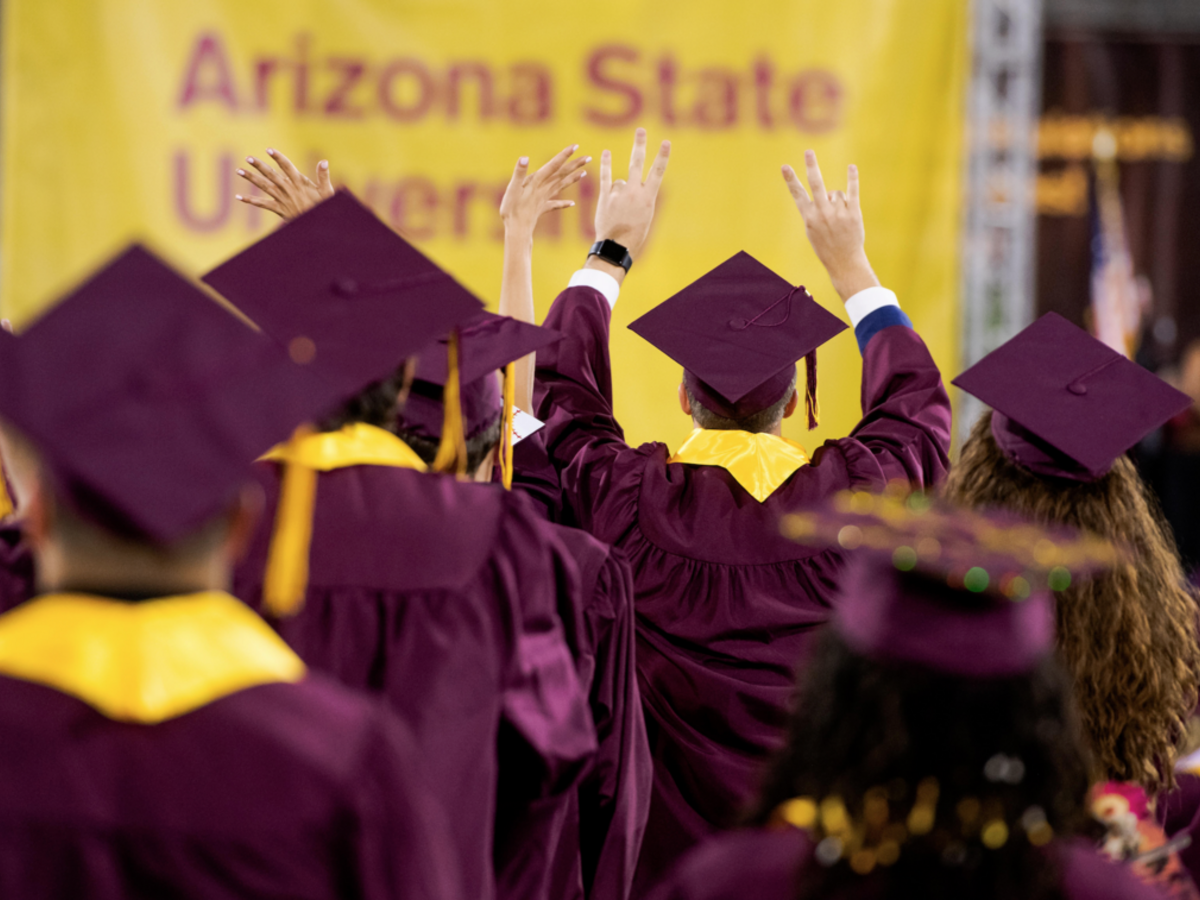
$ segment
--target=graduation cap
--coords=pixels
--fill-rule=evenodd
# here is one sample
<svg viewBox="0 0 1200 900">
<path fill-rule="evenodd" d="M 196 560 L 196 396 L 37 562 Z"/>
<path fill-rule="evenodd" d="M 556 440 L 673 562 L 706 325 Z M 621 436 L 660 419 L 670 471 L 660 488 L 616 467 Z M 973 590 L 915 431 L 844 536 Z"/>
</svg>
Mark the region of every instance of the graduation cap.
<svg viewBox="0 0 1200 900">
<path fill-rule="evenodd" d="M 482 309 L 482 303 L 431 260 L 389 228 L 351 194 L 342 190 L 202 277 L 206 281 L 283 345 L 296 362 L 307 366 L 338 388 L 343 398 L 353 397 L 371 384 L 392 374 L 406 357 Z"/>
<path fill-rule="evenodd" d="M 816 378 L 816 349 L 848 326 L 816 303 L 804 288 L 794 286 L 746 253 L 740 252 L 641 317 L 628 327 L 684 367 L 684 383 L 703 406 L 726 418 L 741 419 L 761 411 L 780 401 L 794 382 L 796 362 L 806 359 L 806 403 L 810 429 L 817 425 Z"/>
<path fill-rule="evenodd" d="M 1038 527 L 1010 513 L 983 513 L 933 504 L 927 496 L 899 488 L 877 495 L 861 491 L 842 491 L 817 510 L 785 516 L 782 523 L 784 535 L 809 546 L 842 548 L 853 553 L 835 604 L 835 628 L 855 651 L 873 658 L 906 662 L 972 677 L 998 677 L 1028 671 L 1053 647 L 1054 611 L 1051 592 L 1066 589 L 1075 578 L 1101 572 L 1123 562 L 1125 553 L 1106 540 L 1071 529 Z"/>
<path fill-rule="evenodd" d="M 89 519 L 115 533 L 165 544 L 183 537 L 226 508 L 239 486 L 250 480 L 249 467 L 258 455 L 337 398 L 333 390 L 288 359 L 273 342 L 250 328 L 203 291 L 139 245 L 123 251 L 62 300 L 17 339 L 2 341 L 4 380 L 0 388 L 0 414 L 36 444 L 58 495 Z"/>
<path fill-rule="evenodd" d="M 992 430 L 999 447 L 1008 457 L 1034 473 L 1081 481 L 1094 481 L 1107 473 L 1116 459 L 1154 429 L 1191 405 L 1192 399 L 1055 313 L 1048 313 L 953 380 L 954 384 L 993 408 Z"/>
<path fill-rule="evenodd" d="M 512 364 L 517 360 L 561 339 L 560 333 L 504 316 L 482 311 L 458 329 L 457 342 L 453 348 L 450 336 L 440 338 L 419 351 L 415 380 L 399 420 L 400 428 L 415 435 L 443 441 L 456 439 L 452 431 L 459 430 L 464 440 L 474 437 L 502 416 L 501 465 L 506 486 L 511 485 L 511 417 L 515 387 Z M 495 374 L 500 368 L 505 372 L 503 396 Z M 451 365 L 452 352 L 456 355 L 457 366 Z M 452 388 L 457 390 L 458 400 L 454 401 Z"/>
</svg>

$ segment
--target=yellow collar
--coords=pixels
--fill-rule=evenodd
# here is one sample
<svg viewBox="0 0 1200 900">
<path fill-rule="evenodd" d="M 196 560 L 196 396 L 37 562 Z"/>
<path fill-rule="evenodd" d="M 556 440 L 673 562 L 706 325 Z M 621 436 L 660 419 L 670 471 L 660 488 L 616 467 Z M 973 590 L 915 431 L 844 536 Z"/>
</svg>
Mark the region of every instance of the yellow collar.
<svg viewBox="0 0 1200 900">
<path fill-rule="evenodd" d="M 80 699 L 110 719 L 151 724 L 174 718 L 241 690 L 261 684 L 299 681 L 306 672 L 304 664 L 259 617 L 233 596 L 217 591 L 136 602 L 128 602 L 81 594 L 46 594 L 0 617 L 0 674 L 45 685 Z"/>
<path fill-rule="evenodd" d="M 423 472 L 427 470 L 427 466 L 414 451 L 397 436 L 380 428 L 362 423 L 352 423 L 335 432 L 315 433 L 295 438 L 270 450 L 262 459 L 299 464 L 312 470 L 329 471 L 356 465 L 374 465 L 413 469 Z"/>
<path fill-rule="evenodd" d="M 668 462 L 722 467 L 731 473 L 743 488 L 760 502 L 764 501 L 800 468 L 810 462 L 802 446 L 787 439 L 770 434 L 736 431 L 696 429 L 679 450 Z"/>
</svg>

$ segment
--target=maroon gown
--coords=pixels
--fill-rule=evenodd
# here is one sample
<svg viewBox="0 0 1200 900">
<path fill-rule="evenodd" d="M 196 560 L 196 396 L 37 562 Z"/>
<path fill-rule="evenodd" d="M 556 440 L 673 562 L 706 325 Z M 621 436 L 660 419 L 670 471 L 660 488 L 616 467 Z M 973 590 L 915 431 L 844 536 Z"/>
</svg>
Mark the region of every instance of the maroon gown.
<svg viewBox="0 0 1200 900">
<path fill-rule="evenodd" d="M 466 896 L 485 899 L 494 895 L 493 844 L 499 778 L 509 775 L 534 782 L 541 798 L 565 797 L 596 748 L 592 722 L 557 611 L 563 569 L 577 582 L 574 566 L 525 497 L 494 486 L 460 483 L 449 477 L 384 466 L 359 465 L 319 473 L 305 603 L 300 613 L 272 624 L 307 664 L 351 686 L 381 693 L 413 731 L 438 796 L 448 812 L 462 864 Z M 258 467 L 268 499 L 266 521 L 235 577 L 235 594 L 258 609 L 279 488 L 278 465 L 266 462 Z"/>
<path fill-rule="evenodd" d="M 523 805 L 541 814 L 524 817 L 521 826 L 510 831 L 503 848 L 510 863 L 502 869 L 500 897 L 529 895 L 527 884 L 543 878 L 542 895 L 557 900 L 624 900 L 628 898 L 649 810 L 652 769 L 636 675 L 632 575 L 620 552 L 576 529 L 554 525 L 558 537 L 579 569 L 581 604 L 565 597 L 559 610 L 582 684 L 587 688 L 598 739 L 597 758 L 566 805 L 553 808 L 524 803 L 520 787 L 505 779 L 509 804 Z"/>
<path fill-rule="evenodd" d="M 153 725 L 112 721 L 81 700 L 41 684 L 0 676 L 0 895 L 7 900 L 116 900 L 298 898 L 415 898 L 474 897 L 460 892 L 447 824 L 423 778 L 419 751 L 409 731 L 380 705 L 312 673 L 299 682 L 262 684 L 227 695 L 175 718 Z"/>
<path fill-rule="evenodd" d="M 720 835 L 698 847 L 683 860 L 652 894 L 654 900 L 794 900 L 797 886 L 804 879 L 804 867 L 813 865 L 811 841 L 803 831 L 791 829 L 783 831 L 750 830 Z M 1069 900 L 1153 900 L 1161 896 L 1156 890 L 1142 883 L 1129 871 L 1109 861 L 1083 841 L 1072 840 L 1050 844 L 1058 850 L 1057 861 L 1061 874 L 1063 892 Z"/>
<path fill-rule="evenodd" d="M 542 436 L 561 489 L 562 519 L 621 549 L 631 564 L 635 580 L 639 679 L 654 762 L 654 791 L 634 894 L 648 886 L 676 857 L 708 833 L 730 824 L 753 789 L 757 767 L 778 743 L 797 666 L 814 631 L 826 621 L 841 555 L 802 547 L 780 536 L 779 519 L 784 512 L 813 505 L 844 488 L 878 489 L 895 478 L 923 486 L 938 482 L 948 467 L 951 409 L 939 372 L 923 342 L 911 328 L 900 324 L 878 331 L 865 346 L 862 386 L 863 418 L 848 438 L 826 442 L 786 483 L 760 504 L 723 468 L 668 463 L 669 451 L 661 442 L 629 447 L 613 415 L 608 335 L 611 308 L 598 290 L 575 286 L 558 296 L 544 325 L 564 334 L 562 342 L 538 352 L 535 412 L 547 424 Z"/>
</svg>

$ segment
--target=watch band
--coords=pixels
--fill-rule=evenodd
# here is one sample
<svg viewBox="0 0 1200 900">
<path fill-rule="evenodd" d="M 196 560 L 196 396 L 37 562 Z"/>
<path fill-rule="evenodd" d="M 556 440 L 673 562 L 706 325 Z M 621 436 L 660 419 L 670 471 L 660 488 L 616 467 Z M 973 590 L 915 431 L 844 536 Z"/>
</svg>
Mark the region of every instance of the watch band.
<svg viewBox="0 0 1200 900">
<path fill-rule="evenodd" d="M 619 266 L 628 272 L 633 262 L 632 257 L 624 246 L 614 241 L 606 239 L 594 242 L 589 251 L 589 256 L 597 256 L 601 259 L 615 266 Z"/>
</svg>

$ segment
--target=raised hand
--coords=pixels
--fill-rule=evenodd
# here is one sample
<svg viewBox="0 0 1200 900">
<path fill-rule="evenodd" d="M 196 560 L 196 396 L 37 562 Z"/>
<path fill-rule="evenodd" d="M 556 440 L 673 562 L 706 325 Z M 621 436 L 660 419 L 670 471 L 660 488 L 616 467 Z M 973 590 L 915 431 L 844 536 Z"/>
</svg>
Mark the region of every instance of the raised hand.
<svg viewBox="0 0 1200 900">
<path fill-rule="evenodd" d="M 271 211 L 286 221 L 293 219 L 335 193 L 330 177 L 328 160 L 318 163 L 315 182 L 302 174 L 285 155 L 275 149 L 268 149 L 267 153 L 280 167 L 279 172 L 263 160 L 247 156 L 246 161 L 253 168 L 237 170 L 237 174 L 258 188 L 266 196 L 246 195 L 234 195 L 239 201 Z"/>
<path fill-rule="evenodd" d="M 531 236 L 539 218 L 546 212 L 574 206 L 574 201 L 558 199 L 562 191 L 586 176 L 585 166 L 592 157 L 571 158 L 578 148 L 577 144 L 565 148 L 534 173 L 529 175 L 529 157 L 521 157 L 517 163 L 499 209 L 506 231 Z"/>
<path fill-rule="evenodd" d="M 637 128 L 630 160 L 628 180 L 612 180 L 612 156 L 609 150 L 604 150 L 601 157 L 599 194 L 595 217 L 595 231 L 597 240 L 609 239 L 623 245 L 636 261 L 644 246 L 653 219 L 657 195 L 667 168 L 670 152 L 670 141 L 663 141 L 648 174 L 643 178 L 647 140 L 646 129 Z"/>
<path fill-rule="evenodd" d="M 579 145 L 571 145 L 561 151 L 532 175 L 528 173 L 529 161 L 527 156 L 519 159 L 500 205 L 505 234 L 504 258 L 499 305 L 499 313 L 533 324 L 535 316 L 532 280 L 532 249 L 534 229 L 540 216 L 549 211 L 574 206 L 574 201 L 558 199 L 562 190 L 582 179 L 587 174 L 583 168 L 592 157 L 571 159 Z M 515 362 L 515 404 L 532 415 L 535 355 L 531 354 Z"/>
<path fill-rule="evenodd" d="M 782 166 L 783 177 L 805 224 L 807 236 L 817 256 L 829 274 L 834 287 L 844 301 L 865 288 L 880 285 L 865 254 L 865 232 L 859 200 L 859 182 L 857 166 L 849 165 L 846 191 L 827 191 L 814 151 L 808 150 L 805 154 L 806 171 L 811 197 L 790 165 Z"/>
</svg>

